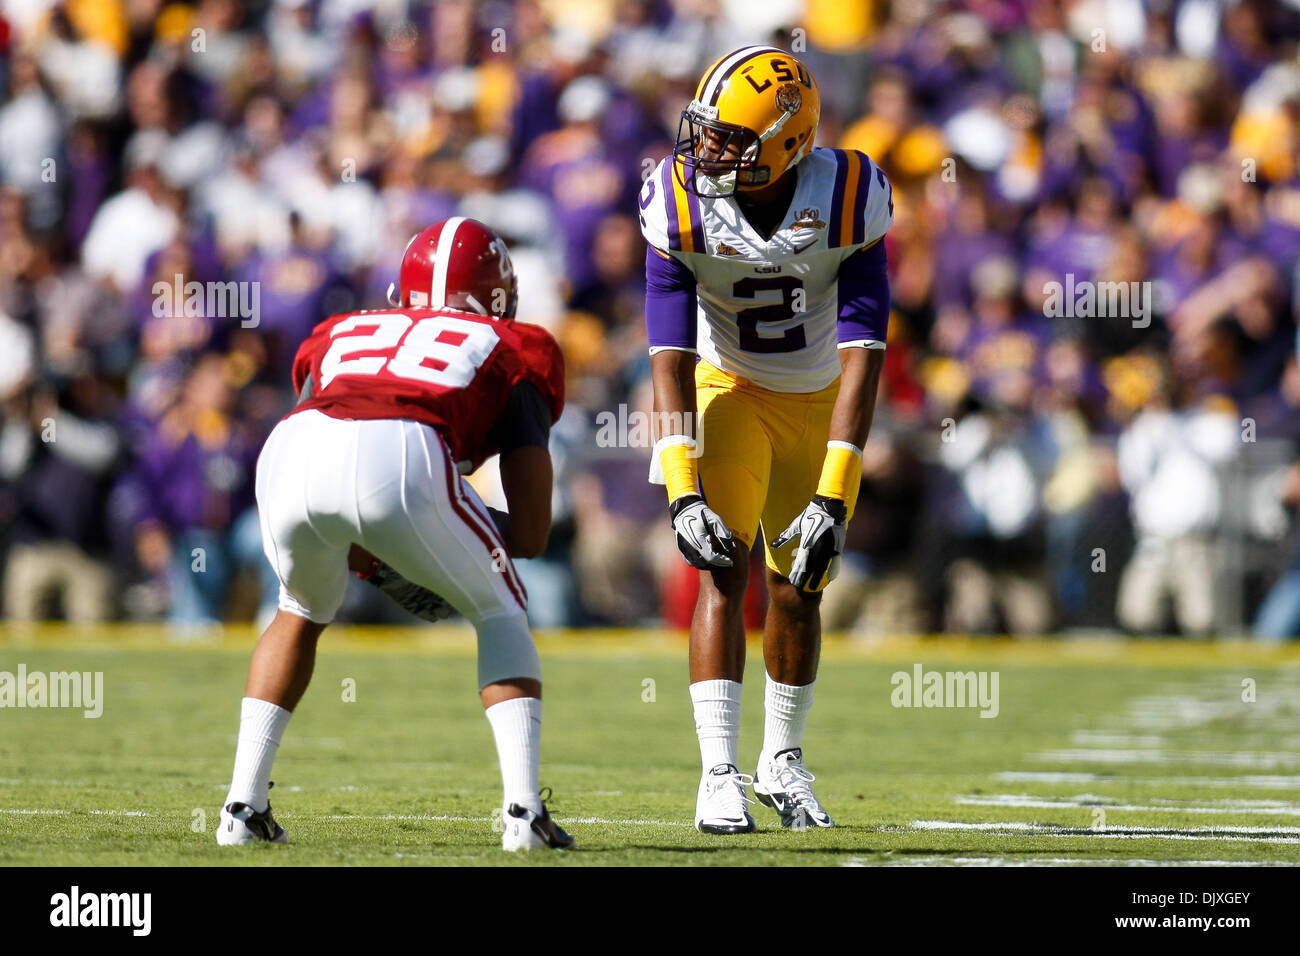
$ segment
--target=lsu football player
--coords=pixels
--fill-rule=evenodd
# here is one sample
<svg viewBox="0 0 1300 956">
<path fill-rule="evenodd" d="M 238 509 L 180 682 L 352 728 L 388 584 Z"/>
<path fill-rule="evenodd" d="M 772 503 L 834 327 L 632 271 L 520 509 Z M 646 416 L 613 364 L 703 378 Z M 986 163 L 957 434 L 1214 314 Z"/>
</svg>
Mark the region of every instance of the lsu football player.
<svg viewBox="0 0 1300 956">
<path fill-rule="evenodd" d="M 690 633 L 690 689 L 703 766 L 694 822 L 702 832 L 728 834 L 754 831 L 747 786 L 791 828 L 834 826 L 832 818 L 815 796 L 801 745 L 820 659 L 820 591 L 834 578 L 860 481 L 862 448 L 868 436 L 884 354 L 890 301 L 883 238 L 893 219 L 891 186 L 881 170 L 861 152 L 815 147 L 821 105 L 817 83 L 803 62 L 775 47 L 749 45 L 710 65 L 681 116 L 674 155 L 662 161 L 639 193 L 640 223 L 648 243 L 646 313 L 657 426 L 651 480 L 666 485 L 672 524 L 684 559 L 703 572 Z M 761 532 L 770 597 L 763 642 L 766 671 L 764 740 L 754 776 L 739 771 L 738 732 L 745 649 L 743 610 L 750 552 Z"/>
</svg>

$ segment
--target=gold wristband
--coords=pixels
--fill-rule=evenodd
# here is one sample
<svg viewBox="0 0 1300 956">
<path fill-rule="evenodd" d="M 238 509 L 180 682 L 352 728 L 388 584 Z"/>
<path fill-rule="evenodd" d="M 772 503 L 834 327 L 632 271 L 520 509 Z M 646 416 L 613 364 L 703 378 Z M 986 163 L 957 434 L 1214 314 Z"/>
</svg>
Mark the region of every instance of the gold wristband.
<svg viewBox="0 0 1300 956">
<path fill-rule="evenodd" d="M 669 502 L 685 495 L 698 493 L 696 460 L 693 443 L 683 441 L 664 445 L 659 452 L 660 459 Z"/>
<path fill-rule="evenodd" d="M 847 502 L 856 498 L 861 478 L 861 450 L 846 442 L 830 441 L 828 445 L 817 489 L 816 494 Z"/>
</svg>

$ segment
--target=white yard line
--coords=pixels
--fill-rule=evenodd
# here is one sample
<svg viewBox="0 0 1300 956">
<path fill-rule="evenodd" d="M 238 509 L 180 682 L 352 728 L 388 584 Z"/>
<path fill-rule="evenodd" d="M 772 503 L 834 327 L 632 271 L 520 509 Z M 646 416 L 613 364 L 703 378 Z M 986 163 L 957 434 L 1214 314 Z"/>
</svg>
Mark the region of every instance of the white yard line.
<svg viewBox="0 0 1300 956">
<path fill-rule="evenodd" d="M 491 824 L 494 818 L 487 816 L 463 816 L 444 814 L 338 814 L 320 815 L 304 813 L 277 812 L 276 816 L 285 820 L 299 819 L 304 820 L 320 819 L 333 820 L 391 820 L 472 823 Z M 136 810 L 94 809 L 79 810 L 48 808 L 0 808 L 0 814 L 23 815 L 75 815 L 80 814 L 140 817 L 152 817 L 154 813 Z M 682 821 L 669 821 L 645 819 L 613 819 L 597 817 L 566 817 L 562 820 L 566 824 L 589 824 L 623 826 L 693 827 L 693 824 Z"/>
<path fill-rule="evenodd" d="M 1160 747 L 1166 740 L 1162 734 L 1137 734 L 1120 731 L 1088 730 L 1075 730 L 1072 735 L 1072 742 L 1078 745 L 1109 747 Z"/>
<path fill-rule="evenodd" d="M 131 810 L 92 809 L 83 810 L 34 808 L 36 809 L 16 808 L 0 808 L 0 813 L 18 815 L 74 815 L 80 813 L 98 815 L 148 817 L 154 814 L 145 811 Z"/>
<path fill-rule="evenodd" d="M 321 816 L 303 814 L 304 818 L 315 819 L 348 820 L 389 820 L 455 822 L 492 823 L 494 818 L 447 815 L 423 814 L 337 814 Z M 682 821 L 669 821 L 642 819 L 612 819 L 596 817 L 565 817 L 561 821 L 564 825 L 577 824 L 684 827 L 693 828 L 693 824 Z M 287 813 L 282 816 L 287 820 L 293 817 Z"/>
<path fill-rule="evenodd" d="M 1111 784 L 1157 786 L 1175 786 L 1184 785 L 1223 788 L 1236 788 L 1283 790 L 1300 790 L 1300 776 L 1272 775 L 1246 775 L 1226 777 L 1207 776 L 1128 777 L 1107 773 L 1040 771 L 1003 771 L 994 775 L 999 781 L 1008 782 L 1079 785 L 1084 784 Z"/>
<path fill-rule="evenodd" d="M 848 867 L 882 866 L 887 867 L 918 867 L 941 866 L 982 867 L 1090 866 L 1167 867 L 1228 867 L 1295 866 L 1300 864 L 1231 860 L 1162 860 L 1131 858 L 1064 857 L 1036 857 L 1028 856 L 1015 858 L 992 856 L 970 857 L 949 857 L 936 855 L 879 861 L 869 858 L 851 857 L 841 865 Z"/>
<path fill-rule="evenodd" d="M 1249 708 L 1252 729 L 1278 730 L 1285 733 L 1294 733 L 1295 726 L 1291 717 L 1300 701 L 1300 689 L 1283 684 L 1274 684 L 1268 694 L 1261 694 L 1256 702 L 1247 703 L 1240 700 L 1240 688 L 1234 688 L 1228 696 L 1224 696 L 1224 684 L 1217 681 L 1204 685 L 1205 697 L 1186 693 L 1186 685 L 1176 688 L 1180 692 L 1163 695 L 1153 695 L 1137 698 L 1130 704 L 1127 715 L 1120 719 L 1123 729 L 1160 730 L 1191 730 L 1219 720 L 1240 718 L 1244 708 Z"/>
<path fill-rule="evenodd" d="M 997 794 L 974 796 L 959 796 L 954 799 L 958 804 L 972 806 L 1016 807 L 1042 809 L 1101 809 L 1119 811 L 1206 814 L 1228 814 L 1232 813 L 1295 816 L 1300 816 L 1300 805 L 1276 801 L 1245 801 L 1235 800 L 1183 803 L 1176 801 L 1157 801 L 1151 804 L 1124 804 L 1110 798 L 1082 795 L 1068 798 L 1035 796 L 1026 794 Z"/>
<path fill-rule="evenodd" d="M 1113 765 L 1127 768 L 1179 765 L 1268 770 L 1300 769 L 1300 754 L 1275 749 L 1289 746 L 1295 729 L 1292 717 L 1300 700 L 1297 687 L 1275 681 L 1270 696 L 1248 704 L 1234 691 L 1226 695 L 1222 684 L 1179 686 L 1164 695 L 1152 694 L 1132 700 L 1125 713 L 1103 721 L 1103 729 L 1076 729 L 1071 735 L 1072 747 L 1026 754 L 1027 760 L 1065 765 Z M 978 822 L 923 820 L 911 823 L 912 830 L 979 833 L 1060 838 L 1145 839 L 1300 844 L 1300 826 L 1130 826 L 1126 825 L 1065 827 L 1020 821 Z M 1241 814 L 1300 817 L 1300 803 L 1276 800 L 1147 798 L 1139 803 L 1087 792 L 1068 796 L 1029 794 L 962 794 L 953 799 L 962 806 L 1058 810 L 1097 810 L 1183 814 Z M 998 781 L 1052 785 L 1150 787 L 1195 786 L 1235 790 L 1300 790 L 1300 776 L 1279 774 L 1148 776 L 1061 770 L 1041 771 L 1004 771 L 994 775 Z M 1088 857 L 1018 858 L 970 856 L 955 865 L 1022 866 L 1048 865 L 1205 866 L 1252 865 L 1249 861 L 1097 860 Z M 1208 737 L 1200 729 L 1222 721 L 1240 721 L 1247 706 L 1249 729 L 1242 734 L 1220 733 Z M 1216 744 L 1221 749 L 1185 750 L 1189 732 L 1195 734 L 1195 744 Z M 954 865 L 945 857 L 933 857 L 934 863 L 900 861 L 901 865 Z M 1273 746 L 1273 750 L 1241 750 L 1240 746 Z"/>
<path fill-rule="evenodd" d="M 1072 748 L 1027 754 L 1028 759 L 1041 762 L 1063 763 L 1180 765 L 1185 764 L 1196 764 L 1257 769 L 1281 769 L 1300 767 L 1300 754 L 1280 752 L 1250 752 L 1171 750 L 1115 748 Z"/>
<path fill-rule="evenodd" d="M 304 813 L 277 812 L 276 816 L 285 820 L 297 819 L 302 820 L 322 819 L 329 820 L 391 820 L 472 823 L 491 824 L 494 818 L 487 816 L 463 816 L 444 814 L 338 814 L 320 815 Z M 0 808 L 0 814 L 25 815 L 75 815 L 80 814 L 141 817 L 152 817 L 154 813 L 135 810 L 95 809 L 80 810 L 47 808 Z M 693 824 L 682 821 L 669 821 L 645 819 L 612 819 L 597 817 L 566 817 L 562 820 L 566 824 L 588 824 L 626 826 L 693 827 Z"/>
<path fill-rule="evenodd" d="M 1088 827 L 1060 827 L 1020 821 L 982 822 L 915 820 L 905 828 L 920 831 L 978 832 L 1009 836 L 1025 834 L 1058 838 L 1161 839 L 1207 841 L 1215 840 L 1287 844 L 1300 844 L 1300 827 L 1281 826 L 1267 827 L 1235 826 L 1207 827 L 1157 827 L 1111 826 L 1095 829 Z"/>
</svg>

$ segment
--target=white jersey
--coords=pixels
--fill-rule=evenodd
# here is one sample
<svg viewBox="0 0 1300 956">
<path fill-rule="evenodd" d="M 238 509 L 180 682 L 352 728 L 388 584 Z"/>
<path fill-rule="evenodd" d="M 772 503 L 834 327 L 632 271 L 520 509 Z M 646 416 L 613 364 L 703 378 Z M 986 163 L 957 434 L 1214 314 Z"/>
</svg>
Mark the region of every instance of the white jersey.
<svg viewBox="0 0 1300 956">
<path fill-rule="evenodd" d="M 696 352 L 711 364 L 774 391 L 798 393 L 816 392 L 832 384 L 841 372 L 836 347 L 864 346 L 883 349 L 883 334 L 838 342 L 838 276 L 841 264 L 853 253 L 880 240 L 893 222 L 892 190 L 883 172 L 864 153 L 818 147 L 797 166 L 797 185 L 787 214 L 770 239 L 764 240 L 746 220 L 732 196 L 695 196 L 676 178 L 671 158 L 663 160 L 644 185 L 639 196 L 641 231 L 652 246 L 687 266 L 695 276 L 698 301 Z"/>
</svg>

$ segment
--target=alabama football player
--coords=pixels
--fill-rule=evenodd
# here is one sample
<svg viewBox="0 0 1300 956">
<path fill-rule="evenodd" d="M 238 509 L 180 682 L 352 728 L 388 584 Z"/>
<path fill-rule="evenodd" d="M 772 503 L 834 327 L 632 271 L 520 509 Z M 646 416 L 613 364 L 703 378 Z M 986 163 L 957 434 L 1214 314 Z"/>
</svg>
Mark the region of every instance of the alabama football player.
<svg viewBox="0 0 1300 956">
<path fill-rule="evenodd" d="M 707 70 L 681 116 L 676 149 L 645 182 L 639 196 L 641 226 L 648 243 L 646 315 L 658 427 L 651 478 L 667 485 L 671 521 L 684 559 L 704 572 L 690 634 L 690 689 L 704 770 L 697 794 L 695 826 L 706 833 L 753 831 L 747 786 L 790 827 L 833 826 L 832 818 L 814 795 L 802 748 L 803 731 L 812 702 L 820 648 L 819 593 L 836 574 L 847 522 L 852 516 L 885 348 L 889 295 L 883 237 L 893 219 L 891 187 L 882 171 L 860 152 L 814 147 L 821 108 L 816 80 L 800 60 L 775 47 L 749 46 L 725 55 Z M 750 552 L 761 530 L 771 599 L 764 628 L 766 731 L 754 776 L 739 771 L 738 730 L 745 648 L 743 608 Z"/>
<path fill-rule="evenodd" d="M 541 700 L 540 665 L 525 614 L 526 594 L 511 559 L 541 554 L 549 534 L 552 471 L 547 438 L 564 405 L 563 361 L 558 346 L 543 328 L 513 321 L 517 297 L 515 272 L 503 240 L 474 219 L 453 218 L 424 229 L 409 242 L 400 269 L 400 299 L 389 309 L 336 315 L 317 326 L 298 351 L 292 373 L 300 404 L 272 431 L 257 462 L 256 493 L 265 551 L 280 580 L 279 611 L 254 650 L 243 702 L 233 778 L 217 834 L 220 845 L 288 840 L 272 817 L 268 796 L 271 766 L 286 726 L 311 677 L 317 641 L 343 601 L 349 567 L 429 618 L 444 617 L 450 604 L 477 629 L 479 691 L 497 746 L 504 788 L 504 849 L 568 848 L 574 842 L 550 817 L 538 793 Z M 462 477 L 497 452 L 509 514 L 490 513 Z"/>
</svg>

